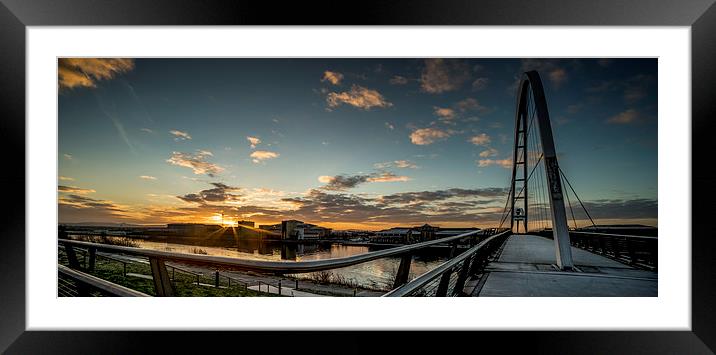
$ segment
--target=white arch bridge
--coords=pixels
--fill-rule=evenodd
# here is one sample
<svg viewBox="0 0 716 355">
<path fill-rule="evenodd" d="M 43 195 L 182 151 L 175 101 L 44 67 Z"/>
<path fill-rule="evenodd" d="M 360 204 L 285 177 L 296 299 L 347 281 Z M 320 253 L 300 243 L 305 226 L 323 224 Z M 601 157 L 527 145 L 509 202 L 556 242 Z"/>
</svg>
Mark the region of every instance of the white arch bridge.
<svg viewBox="0 0 716 355">
<path fill-rule="evenodd" d="M 207 266 L 220 270 L 249 271 L 258 274 L 284 275 L 317 272 L 350 266 L 388 257 L 400 257 L 401 261 L 391 290 L 383 295 L 390 297 L 413 296 L 657 296 L 657 237 L 607 233 L 596 225 L 558 162 L 546 99 L 539 74 L 535 71 L 525 72 L 520 83 L 516 108 L 512 175 L 500 224 L 493 228 L 341 258 L 298 262 L 283 262 L 248 260 L 226 257 L 186 254 L 86 242 L 59 238 L 59 252 L 68 265 L 59 265 L 59 294 L 65 295 L 176 296 L 177 272 L 192 273 L 177 267 L 176 263 Z M 94 272 L 97 257 L 113 259 L 111 253 L 143 260 L 150 265 L 151 275 L 146 275 L 154 287 L 144 292 L 123 286 L 116 279 L 109 280 Z M 410 280 L 410 266 L 416 252 L 439 244 L 452 246 L 449 260 L 437 267 Z M 232 278 L 215 271 L 213 287 L 231 287 Z M 282 284 L 272 285 L 258 283 L 258 291 L 281 294 Z M 582 221 L 590 220 L 590 226 L 578 227 L 576 213 Z M 117 259 L 124 264 L 126 278 L 126 259 Z M 81 263 L 78 253 L 86 255 Z M 466 246 L 459 254 L 458 245 Z M 196 285 L 202 285 L 197 274 Z"/>
</svg>

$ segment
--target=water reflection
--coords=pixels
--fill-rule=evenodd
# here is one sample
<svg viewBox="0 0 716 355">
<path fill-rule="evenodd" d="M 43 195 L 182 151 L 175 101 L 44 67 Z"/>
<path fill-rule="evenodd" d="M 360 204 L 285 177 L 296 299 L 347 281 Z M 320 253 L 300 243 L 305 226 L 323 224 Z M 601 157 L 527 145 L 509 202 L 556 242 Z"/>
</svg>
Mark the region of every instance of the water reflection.
<svg viewBox="0 0 716 355">
<path fill-rule="evenodd" d="M 376 250 L 385 249 L 385 247 L 347 245 L 332 243 L 286 243 L 270 241 L 248 240 L 237 240 L 233 246 L 201 246 L 164 242 L 141 240 L 138 245 L 143 248 L 183 253 L 191 253 L 198 247 L 208 255 L 223 256 L 255 260 L 283 261 L 287 262 L 332 259 L 361 254 Z M 364 287 L 378 289 L 389 289 L 392 284 L 400 262 L 400 257 L 388 257 L 344 268 L 330 270 L 335 278 L 354 283 Z M 414 255 L 412 263 L 409 278 L 412 279 L 436 267 L 447 259 L 447 250 L 426 250 Z M 309 279 L 311 275 L 304 274 L 295 276 Z"/>
</svg>

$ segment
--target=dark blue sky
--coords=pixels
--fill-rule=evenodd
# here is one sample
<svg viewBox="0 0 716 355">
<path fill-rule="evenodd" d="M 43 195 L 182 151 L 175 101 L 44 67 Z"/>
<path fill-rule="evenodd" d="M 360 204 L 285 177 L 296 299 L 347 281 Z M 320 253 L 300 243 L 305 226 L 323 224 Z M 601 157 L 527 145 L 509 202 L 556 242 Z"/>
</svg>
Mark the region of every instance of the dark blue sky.
<svg viewBox="0 0 716 355">
<path fill-rule="evenodd" d="M 656 224 L 657 175 L 657 59 L 138 59 L 65 59 L 60 61 L 59 130 L 60 222 L 99 221 L 157 223 L 172 221 L 212 221 L 222 211 L 233 219 L 246 218 L 263 223 L 292 217 L 330 226 L 377 228 L 395 224 L 490 225 L 501 212 L 510 175 L 516 85 L 523 71 L 536 68 L 543 78 L 561 167 L 600 220 Z"/>
</svg>

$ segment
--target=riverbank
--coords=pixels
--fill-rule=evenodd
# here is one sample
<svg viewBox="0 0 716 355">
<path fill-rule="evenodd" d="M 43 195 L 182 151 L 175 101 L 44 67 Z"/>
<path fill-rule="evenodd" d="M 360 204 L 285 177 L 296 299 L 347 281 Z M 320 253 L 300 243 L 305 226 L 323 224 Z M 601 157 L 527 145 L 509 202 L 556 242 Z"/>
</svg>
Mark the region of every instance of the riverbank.
<svg viewBox="0 0 716 355">
<path fill-rule="evenodd" d="M 400 257 L 387 257 L 348 267 L 313 273 L 289 275 L 268 275 L 237 272 L 233 270 L 219 270 L 221 282 L 228 284 L 232 277 L 231 285 L 236 283 L 256 285 L 260 282 L 276 285 L 281 280 L 282 284 L 293 283 L 290 287 L 295 288 L 295 279 L 299 280 L 298 290 L 333 296 L 354 296 L 376 296 L 382 294 L 392 286 L 400 263 Z M 165 252 L 225 257 L 250 260 L 295 262 L 343 258 L 385 249 L 384 245 L 376 246 L 366 245 L 358 241 L 346 241 L 348 245 L 341 243 L 317 243 L 313 244 L 291 243 L 255 243 L 248 241 L 241 241 L 232 247 L 219 247 L 136 240 L 134 247 Z M 446 246 L 422 249 L 414 254 L 409 277 L 414 278 L 438 266 L 445 261 L 450 252 L 450 248 Z M 195 268 L 197 266 L 169 263 L 170 267 L 183 268 L 195 279 L 195 283 L 213 285 L 215 281 L 215 266 L 208 268 Z M 124 256 L 137 262 L 142 262 L 146 265 L 146 259 Z M 196 281 L 198 272 L 202 274 L 200 282 Z M 103 237 L 98 239 L 91 242 L 102 242 Z M 72 235 L 72 239 L 85 239 Z M 118 255 L 110 252 L 107 256 Z M 178 279 L 180 271 L 176 271 Z"/>
<path fill-rule="evenodd" d="M 250 272 L 245 272 L 229 270 L 220 270 L 220 274 L 228 276 L 232 278 L 248 284 L 257 284 L 260 282 L 277 288 L 280 280 L 282 286 L 286 286 L 299 291 L 311 293 L 318 295 L 341 297 L 355 296 L 358 297 L 376 297 L 382 295 L 388 291 L 382 291 L 360 287 L 354 287 L 332 283 L 323 284 L 306 278 L 301 278 L 285 276 L 267 275 Z M 179 267 L 198 273 L 209 274 L 213 274 L 216 270 L 209 268 L 193 265 L 188 265 L 180 263 L 167 263 L 168 265 L 175 264 Z"/>
<path fill-rule="evenodd" d="M 322 283 L 309 279 L 310 275 L 306 274 L 305 277 L 298 277 L 258 274 L 253 272 L 247 272 L 231 270 L 219 270 L 220 278 L 225 276 L 230 277 L 234 283 L 240 282 L 260 291 L 262 284 L 267 290 L 269 285 L 277 289 L 280 283 L 288 289 L 299 291 L 299 292 L 325 296 L 344 297 L 377 297 L 387 292 L 381 290 L 350 286 L 333 283 Z M 177 273 L 191 273 L 201 275 L 203 282 L 211 282 L 217 269 L 178 262 L 166 262 L 169 271 L 176 267 Z M 148 261 L 135 257 L 115 254 L 111 255 L 102 253 L 98 253 L 100 257 L 104 256 L 123 261 L 128 263 L 148 265 Z M 281 292 L 282 295 L 291 296 L 288 292 Z M 222 279 L 222 283 L 227 282 Z"/>
</svg>

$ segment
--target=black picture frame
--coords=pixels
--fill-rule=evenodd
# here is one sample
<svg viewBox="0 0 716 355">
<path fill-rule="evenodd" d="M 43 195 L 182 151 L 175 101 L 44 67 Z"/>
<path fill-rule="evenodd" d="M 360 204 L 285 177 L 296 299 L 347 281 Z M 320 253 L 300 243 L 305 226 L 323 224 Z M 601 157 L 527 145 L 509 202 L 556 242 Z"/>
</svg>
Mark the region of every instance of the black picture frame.
<svg viewBox="0 0 716 355">
<path fill-rule="evenodd" d="M 165 0 L 146 1 L 134 0 L 112 1 L 82 0 L 0 0 L 0 130 L 6 167 L 1 175 L 8 208 L 1 216 L 0 269 L 0 348 L 10 354 L 66 353 L 71 354 L 95 353 L 199 352 L 220 351 L 228 346 L 237 351 L 332 353 L 402 352 L 435 348 L 442 353 L 459 349 L 478 351 L 490 343 L 500 346 L 501 351 L 523 351 L 531 353 L 664 353 L 710 354 L 716 351 L 716 240 L 708 231 L 716 206 L 710 203 L 716 194 L 709 186 L 716 181 L 708 166 L 711 137 L 705 136 L 713 132 L 716 101 L 711 87 L 716 80 L 712 62 L 716 55 L 716 7 L 713 0 L 672 1 L 664 0 L 627 1 L 623 0 L 510 0 L 466 1 L 462 0 L 373 2 L 348 3 L 342 10 L 335 1 L 274 2 Z M 692 52 L 692 192 L 692 206 L 668 206 L 666 210 L 692 208 L 692 331 L 637 331 L 442 332 L 433 339 L 409 332 L 141 332 L 133 331 L 111 332 L 25 331 L 25 213 L 27 189 L 25 177 L 25 31 L 27 26 L 238 25 L 340 25 L 423 25 L 654 26 L 691 26 Z M 687 229 L 683 235 L 662 237 L 689 237 Z"/>
</svg>

